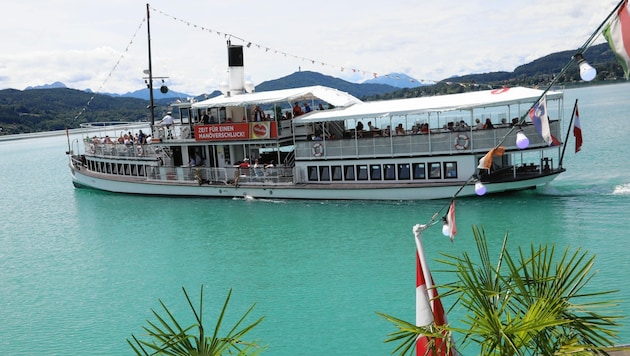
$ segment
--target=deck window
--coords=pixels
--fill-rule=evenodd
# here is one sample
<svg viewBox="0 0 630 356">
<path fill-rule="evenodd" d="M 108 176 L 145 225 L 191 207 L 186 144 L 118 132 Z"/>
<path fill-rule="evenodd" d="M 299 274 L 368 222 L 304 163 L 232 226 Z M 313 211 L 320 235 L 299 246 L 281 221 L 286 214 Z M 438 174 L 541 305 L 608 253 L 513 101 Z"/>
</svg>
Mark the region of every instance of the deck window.
<svg viewBox="0 0 630 356">
<path fill-rule="evenodd" d="M 425 163 L 414 163 L 413 166 L 413 179 L 426 179 L 426 174 Z"/>
<path fill-rule="evenodd" d="M 396 166 L 393 164 L 386 164 L 383 166 L 384 174 L 384 179 L 387 180 L 395 180 L 396 178 Z"/>
<path fill-rule="evenodd" d="M 455 162 L 444 162 L 444 177 L 447 178 L 457 178 L 457 163 Z"/>
<path fill-rule="evenodd" d="M 347 181 L 354 181 L 355 179 L 355 167 L 352 165 L 346 165 L 348 166 L 344 166 L 344 179 Z"/>
<path fill-rule="evenodd" d="M 330 167 L 328 166 L 320 166 L 319 169 L 320 177 L 320 181 L 329 181 L 331 180 L 330 173 Z"/>
<path fill-rule="evenodd" d="M 339 181 L 343 180 L 343 174 L 342 167 L 340 166 L 333 166 L 331 167 L 332 171 L 332 180 L 335 181 Z"/>
<path fill-rule="evenodd" d="M 409 180 L 410 178 L 410 165 L 408 164 L 398 164 L 398 179 L 401 180 Z"/>
<path fill-rule="evenodd" d="M 366 165 L 357 165 L 357 180 L 368 180 L 368 166 Z"/>
<path fill-rule="evenodd" d="M 441 170 L 441 163 L 439 162 L 431 162 L 433 163 L 429 163 L 429 179 L 439 179 L 442 177 Z"/>
<path fill-rule="evenodd" d="M 315 166 L 309 166 L 307 167 L 308 173 L 308 180 L 311 181 L 317 181 L 318 179 L 318 174 L 317 167 Z"/>
<path fill-rule="evenodd" d="M 380 180 L 382 179 L 381 166 L 379 165 L 371 165 L 370 168 L 370 179 L 373 180 Z"/>
</svg>

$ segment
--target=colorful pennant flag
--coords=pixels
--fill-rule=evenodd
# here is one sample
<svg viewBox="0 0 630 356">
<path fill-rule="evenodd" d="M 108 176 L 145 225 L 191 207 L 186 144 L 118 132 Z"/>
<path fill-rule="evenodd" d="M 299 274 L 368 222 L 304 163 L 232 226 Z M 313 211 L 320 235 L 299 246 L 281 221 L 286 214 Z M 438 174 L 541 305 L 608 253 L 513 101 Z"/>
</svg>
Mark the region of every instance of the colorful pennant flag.
<svg viewBox="0 0 630 356">
<path fill-rule="evenodd" d="M 529 113 L 530 119 L 534 125 L 536 130 L 546 143 L 550 146 L 558 146 L 562 144 L 556 137 L 552 135 L 549 124 L 549 119 L 547 114 L 546 97 L 543 97 L 532 108 Z"/>
<path fill-rule="evenodd" d="M 455 219 L 455 200 L 453 199 L 447 211 L 445 218 L 445 222 L 448 227 L 448 237 L 450 238 L 451 242 L 453 242 L 457 231 Z"/>
<path fill-rule="evenodd" d="M 580 123 L 578 107 L 576 102 L 574 114 L 574 125 L 573 132 L 575 139 L 575 153 L 580 152 L 583 141 L 582 136 L 581 123 Z"/>
<path fill-rule="evenodd" d="M 531 120 L 534 125 L 536 130 L 546 143 L 550 145 L 552 144 L 552 141 L 547 112 L 546 101 L 546 97 L 542 97 L 538 103 L 537 102 L 531 110 L 530 108 L 529 116 Z"/>
<path fill-rule="evenodd" d="M 622 4 L 617 11 L 617 13 L 603 30 L 603 34 L 613 51 L 616 55 L 624 71 L 626 79 L 629 79 L 630 73 L 630 13 L 628 9 L 628 1 L 626 0 Z"/>
<path fill-rule="evenodd" d="M 433 280 L 425 256 L 421 240 L 421 234 L 426 225 L 415 225 L 414 232 L 416 245 L 416 325 L 419 326 L 442 325 L 447 323 L 446 316 L 441 301 L 438 296 L 437 290 L 433 286 Z M 419 356 L 440 356 L 453 355 L 450 350 L 447 352 L 448 347 L 447 342 L 451 341 L 440 338 L 432 340 L 428 337 L 423 335 L 419 335 L 416 344 L 416 354 Z M 430 344 L 433 340 L 433 345 Z"/>
</svg>

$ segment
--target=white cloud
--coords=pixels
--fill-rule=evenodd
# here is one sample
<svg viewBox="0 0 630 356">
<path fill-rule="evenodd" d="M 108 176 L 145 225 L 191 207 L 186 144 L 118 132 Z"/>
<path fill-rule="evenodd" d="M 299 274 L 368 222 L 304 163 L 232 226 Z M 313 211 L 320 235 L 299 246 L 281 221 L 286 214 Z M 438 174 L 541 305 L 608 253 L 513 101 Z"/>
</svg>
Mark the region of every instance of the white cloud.
<svg viewBox="0 0 630 356">
<path fill-rule="evenodd" d="M 214 91 L 226 77 L 226 33 L 234 34 L 233 43 L 243 44 L 238 37 L 254 44 L 245 51 L 246 75 L 256 83 L 288 75 L 300 69 L 316 71 L 356 82 L 371 78 L 373 73 L 402 72 L 418 79 L 437 80 L 456 75 L 494 71 L 509 71 L 526 62 L 553 52 L 579 48 L 618 1 L 612 0 L 597 2 L 586 0 L 550 2 L 540 0 L 514 1 L 395 0 L 386 2 L 340 1 L 323 0 L 318 3 L 282 0 L 259 2 L 237 0 L 226 2 L 156 0 L 152 3 L 151 24 L 154 75 L 169 77 L 166 84 L 174 90 L 195 94 Z M 123 93 L 143 88 L 142 70 L 147 68 L 145 2 L 138 0 L 115 0 L 99 3 L 64 0 L 32 0 L 5 5 L 4 14 L 13 14 L 0 23 L 0 32 L 12 34 L 3 39 L 3 50 L 0 54 L 0 87 L 18 89 L 60 81 L 73 88 Z"/>
</svg>

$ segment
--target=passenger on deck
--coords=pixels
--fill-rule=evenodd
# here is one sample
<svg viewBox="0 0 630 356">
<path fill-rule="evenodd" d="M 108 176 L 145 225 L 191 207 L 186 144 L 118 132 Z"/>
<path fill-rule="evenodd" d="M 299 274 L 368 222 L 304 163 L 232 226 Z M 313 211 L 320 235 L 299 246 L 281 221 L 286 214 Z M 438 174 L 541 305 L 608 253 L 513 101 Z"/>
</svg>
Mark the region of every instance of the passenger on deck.
<svg viewBox="0 0 630 356">
<path fill-rule="evenodd" d="M 146 135 L 141 131 L 143 130 L 139 130 L 139 132 L 137 142 L 139 144 L 146 144 Z"/>
<path fill-rule="evenodd" d="M 476 118 L 475 123 L 476 121 L 476 126 L 474 127 L 478 130 L 484 129 L 484 127 L 483 122 L 482 124 L 479 118 Z"/>
<path fill-rule="evenodd" d="M 318 110 L 324 110 L 322 103 L 319 103 L 318 108 Z"/>
<path fill-rule="evenodd" d="M 463 120 L 462 119 L 456 127 L 456 131 L 466 131 L 470 130 L 470 127 L 466 124 L 467 123 Z"/>
<path fill-rule="evenodd" d="M 195 166 L 201 166 L 203 162 L 201 157 L 198 151 L 197 153 L 196 151 L 194 159 L 195 161 Z"/>
<path fill-rule="evenodd" d="M 202 119 L 202 123 L 205 124 L 209 124 L 210 120 L 210 118 L 206 110 L 203 114 Z"/>
<path fill-rule="evenodd" d="M 171 128 L 174 122 L 174 118 L 170 115 L 173 113 L 169 110 L 159 123 L 160 126 L 165 126 L 167 130 L 167 137 L 171 139 L 173 138 Z"/>
<path fill-rule="evenodd" d="M 296 117 L 303 114 L 302 110 L 298 102 L 295 102 L 293 108 L 293 117 Z"/>
<path fill-rule="evenodd" d="M 420 133 L 423 134 L 428 134 L 430 132 L 429 128 L 429 124 L 427 123 L 425 123 L 421 125 L 420 129 Z"/>
<path fill-rule="evenodd" d="M 370 131 L 377 131 L 380 130 L 376 127 L 372 125 L 371 121 L 368 122 L 368 127 Z"/>
<path fill-rule="evenodd" d="M 274 160 L 271 160 L 269 163 L 264 166 L 265 169 L 270 168 L 274 168 Z"/>
<path fill-rule="evenodd" d="M 248 175 L 246 174 L 248 171 L 250 166 L 248 158 L 244 158 L 244 159 L 239 165 L 240 170 L 241 168 L 241 174 Z"/>
<path fill-rule="evenodd" d="M 259 163 L 259 159 L 255 159 L 254 168 L 254 175 L 257 177 L 261 177 L 264 175 L 263 166 Z"/>
<path fill-rule="evenodd" d="M 113 144 L 114 143 L 108 135 L 106 135 L 104 139 L 103 143 L 109 144 Z"/>
<path fill-rule="evenodd" d="M 249 167 L 250 167 L 248 158 L 244 158 L 244 160 L 238 165 L 238 169 L 235 170 L 234 179 L 234 183 L 237 187 L 238 185 L 240 176 L 246 176 L 248 175 Z"/>
<path fill-rule="evenodd" d="M 358 121 L 356 125 L 356 134 L 359 138 L 363 137 L 364 129 L 364 127 L 361 121 Z"/>
<path fill-rule="evenodd" d="M 304 108 L 304 112 L 307 113 L 311 112 L 312 110 L 308 103 L 306 102 L 303 103 Z"/>
<path fill-rule="evenodd" d="M 256 105 L 253 111 L 253 116 L 252 114 L 253 120 L 254 121 L 263 121 L 265 115 L 263 111 L 260 107 L 259 105 Z"/>
<path fill-rule="evenodd" d="M 405 135 L 405 130 L 402 124 L 403 123 L 399 123 L 395 129 L 395 133 L 397 136 L 400 135 Z"/>
<path fill-rule="evenodd" d="M 490 118 L 486 118 L 485 124 L 484 125 L 484 129 L 494 129 L 494 126 Z"/>
</svg>

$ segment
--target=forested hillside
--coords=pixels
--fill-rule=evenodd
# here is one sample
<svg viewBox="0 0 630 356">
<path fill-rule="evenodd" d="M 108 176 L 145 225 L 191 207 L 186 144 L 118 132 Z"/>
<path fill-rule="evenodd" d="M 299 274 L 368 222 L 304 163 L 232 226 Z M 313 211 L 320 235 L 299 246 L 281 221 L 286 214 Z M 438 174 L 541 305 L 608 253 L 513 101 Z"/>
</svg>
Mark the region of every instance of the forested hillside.
<svg viewBox="0 0 630 356">
<path fill-rule="evenodd" d="M 57 88 L 55 89 L 20 90 L 8 89 L 0 91 L 0 125 L 3 134 L 22 133 L 58 130 L 78 127 L 80 123 L 102 121 L 148 121 L 149 113 L 146 100 L 131 98 L 118 98 L 65 88 Z"/>
</svg>

